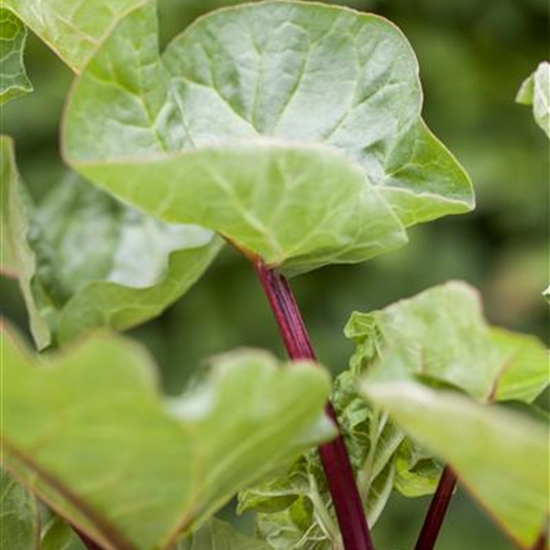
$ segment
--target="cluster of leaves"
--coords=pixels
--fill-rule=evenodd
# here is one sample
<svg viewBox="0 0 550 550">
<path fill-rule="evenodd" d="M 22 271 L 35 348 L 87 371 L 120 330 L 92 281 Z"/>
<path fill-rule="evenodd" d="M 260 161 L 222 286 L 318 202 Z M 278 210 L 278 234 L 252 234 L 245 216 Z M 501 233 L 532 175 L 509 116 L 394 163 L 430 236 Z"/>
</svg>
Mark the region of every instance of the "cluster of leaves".
<svg viewBox="0 0 550 550">
<path fill-rule="evenodd" d="M 63 155 L 73 169 L 39 205 L 33 205 L 17 171 L 12 140 L 1 137 L 2 269 L 17 273 L 28 308 L 33 335 L 39 350 L 73 343 L 59 352 L 35 355 L 11 329 L 2 328 L 2 411 L 9 420 L 2 431 L 3 463 L 32 493 L 3 474 L 1 499 L 7 516 L 2 542 L 18 549 L 29 541 L 42 550 L 82 548 L 69 525 L 43 508 L 37 498 L 107 550 L 194 549 L 329 549 L 342 543 L 318 457 L 310 448 L 334 436 L 334 428 L 321 411 L 331 388 L 326 373 L 310 364 L 283 365 L 264 352 L 241 351 L 215 358 L 206 376 L 179 398 L 169 400 L 159 395 L 150 358 L 141 348 L 117 336 L 83 336 L 96 327 L 124 329 L 154 317 L 189 288 L 213 261 L 225 237 L 243 251 L 292 274 L 337 262 L 357 263 L 405 244 L 407 226 L 472 209 L 474 196 L 466 173 L 420 119 L 421 93 L 415 56 L 401 32 L 385 19 L 330 6 L 286 1 L 268 2 L 221 11 L 199 20 L 160 52 L 154 0 L 110 0 L 104 3 L 31 0 L 4 0 L 0 9 L 1 103 L 32 90 L 21 60 L 28 26 L 78 74 L 63 117 Z M 369 521 L 374 524 L 394 488 L 409 496 L 433 492 L 440 470 L 439 460 L 448 461 L 470 490 L 523 547 L 539 534 L 548 508 L 540 474 L 547 459 L 541 422 L 524 413 L 485 407 L 488 402 L 513 400 L 529 404 L 547 384 L 544 352 L 535 340 L 487 328 L 471 290 L 450 284 L 370 315 L 353 315 L 346 332 L 359 344 L 350 368 L 334 382 L 333 398 Z M 257 510 L 259 539 L 246 538 L 210 517 L 242 488 L 240 510 Z M 533 101 L 540 120 L 539 81 L 536 76 L 520 97 Z"/>
<path fill-rule="evenodd" d="M 448 463 L 471 493 L 522 548 L 530 548 L 543 528 L 548 511 L 546 467 L 550 458 L 546 438 L 548 417 L 531 402 L 548 386 L 547 352 L 536 338 L 487 326 L 482 316 L 479 298 L 474 290 L 463 283 L 451 282 L 372 313 L 354 313 L 346 326 L 346 335 L 358 345 L 349 366 L 334 382 L 333 399 L 346 440 L 367 516 L 373 525 L 394 489 L 409 497 L 432 493 L 441 471 L 439 459 Z M 284 476 L 241 493 L 241 508 L 257 510 L 259 532 L 278 550 L 291 548 L 325 550 L 338 547 L 338 534 L 317 455 L 311 453 L 296 462 Z M 501 406 L 489 409 L 486 405 L 495 403 Z"/>
</svg>

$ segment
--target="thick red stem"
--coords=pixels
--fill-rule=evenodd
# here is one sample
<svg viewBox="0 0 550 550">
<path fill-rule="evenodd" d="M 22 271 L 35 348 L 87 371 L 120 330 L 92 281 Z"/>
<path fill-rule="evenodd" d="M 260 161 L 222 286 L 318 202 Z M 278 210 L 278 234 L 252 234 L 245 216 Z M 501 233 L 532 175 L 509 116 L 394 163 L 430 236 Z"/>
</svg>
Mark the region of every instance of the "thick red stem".
<svg viewBox="0 0 550 550">
<path fill-rule="evenodd" d="M 338 435 L 334 440 L 319 447 L 319 451 L 339 525 L 345 550 L 374 550 L 370 534 L 345 444 L 342 436 Z M 289 357 L 294 360 L 305 359 L 315 360 L 315 355 L 293 294 L 287 280 L 273 269 L 267 267 L 259 260 L 255 259 L 253 262 L 262 285 L 280 330 Z M 329 401 L 326 406 L 326 411 L 330 418 L 338 425 L 334 409 Z"/>
<path fill-rule="evenodd" d="M 437 488 L 429 508 L 414 550 L 433 550 L 455 487 L 457 480 L 456 475 L 447 465 L 443 471 Z"/>
<path fill-rule="evenodd" d="M 541 533 L 534 544 L 532 548 L 532 550 L 547 550 L 548 546 L 548 537 L 547 528 L 545 528 Z"/>
</svg>

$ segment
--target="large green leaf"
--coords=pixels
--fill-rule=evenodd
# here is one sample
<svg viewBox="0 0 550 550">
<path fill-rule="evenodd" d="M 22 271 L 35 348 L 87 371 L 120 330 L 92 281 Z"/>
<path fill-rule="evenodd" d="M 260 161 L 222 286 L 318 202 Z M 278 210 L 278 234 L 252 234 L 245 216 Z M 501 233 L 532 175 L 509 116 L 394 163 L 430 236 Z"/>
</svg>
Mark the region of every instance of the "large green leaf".
<svg viewBox="0 0 550 550">
<path fill-rule="evenodd" d="M 166 224 L 125 205 L 72 174 L 53 188 L 37 208 L 25 196 L 25 190 L 16 170 L 11 139 L 2 136 L 0 143 L 2 158 L 2 220 L 6 229 L 7 245 L 11 245 L 30 317 L 34 336 L 40 349 L 54 342 L 61 343 L 71 340 L 93 327 L 109 327 L 122 330 L 154 317 L 188 290 L 210 264 L 220 250 L 221 241 L 210 232 L 196 226 Z"/>
<path fill-rule="evenodd" d="M 150 358 L 141 347 L 121 338 L 98 336 L 60 354 L 34 357 L 11 335 L 2 330 L 3 459 L 8 469 L 62 516 L 98 541 L 106 550 L 149 550 L 167 548 L 180 534 L 208 518 L 235 493 L 310 447 L 334 435 L 334 429 L 322 412 L 331 384 L 325 371 L 305 362 L 282 368 L 270 355 L 250 350 L 215 358 L 210 375 L 182 397 L 166 401 L 159 396 Z"/>
<path fill-rule="evenodd" d="M 109 34 L 117 22 L 133 9 L 144 4 L 150 0 L 109 0 L 98 3 L 85 0 L 2 0 L 2 5 L 14 11 L 21 20 L 59 55 L 74 71 L 78 72 L 82 69 L 98 47 Z"/>
<path fill-rule="evenodd" d="M 371 381 L 420 380 L 428 384 L 452 386 L 483 402 L 512 400 L 532 402 L 548 384 L 547 352 L 541 342 L 535 337 L 513 333 L 488 326 L 483 317 L 478 292 L 462 282 L 451 282 L 444 285 L 430 289 L 410 299 L 400 301 L 382 310 L 366 314 L 354 312 L 346 328 L 346 335 L 357 343 L 357 349 L 351 363 L 357 367 L 367 368 Z"/>
<path fill-rule="evenodd" d="M 235 530 L 230 525 L 215 519 L 211 519 L 197 531 L 178 544 L 174 550 L 272 550 L 271 546 L 257 539 L 245 536 Z"/>
<path fill-rule="evenodd" d="M 471 209 L 473 201 L 470 181 L 456 161 L 426 128 L 420 117 L 421 93 L 414 54 L 402 34 L 386 20 L 340 8 L 300 2 L 265 2 L 221 11 L 202 18 L 171 43 L 163 55 L 159 56 L 156 18 L 152 4 L 134 11 L 118 25 L 80 76 L 69 101 L 64 126 L 65 155 L 69 163 L 93 181 L 164 220 L 198 224 L 217 231 L 270 263 L 298 272 L 333 262 L 358 262 L 405 243 L 404 226 Z"/>
<path fill-rule="evenodd" d="M 515 540 L 523 548 L 532 548 L 544 526 L 549 512 L 548 487 L 548 466 L 549 462 L 548 431 L 544 424 L 535 422 L 526 416 L 499 408 L 483 405 L 455 392 L 433 390 L 415 382 L 375 382 L 366 380 L 362 388 L 368 398 L 391 413 L 396 422 L 412 436 L 451 465 L 467 488 L 488 512 Z"/>
<path fill-rule="evenodd" d="M 535 72 L 528 77 L 522 84 L 516 98 L 516 102 L 526 105 L 532 105 L 535 120 L 550 139 L 550 63 L 546 62 L 540 63 Z"/>
<path fill-rule="evenodd" d="M 32 85 L 27 77 L 23 61 L 23 55 L 27 33 L 26 28 L 12 12 L 0 7 L 0 105 L 23 95 L 33 90 Z"/>
</svg>

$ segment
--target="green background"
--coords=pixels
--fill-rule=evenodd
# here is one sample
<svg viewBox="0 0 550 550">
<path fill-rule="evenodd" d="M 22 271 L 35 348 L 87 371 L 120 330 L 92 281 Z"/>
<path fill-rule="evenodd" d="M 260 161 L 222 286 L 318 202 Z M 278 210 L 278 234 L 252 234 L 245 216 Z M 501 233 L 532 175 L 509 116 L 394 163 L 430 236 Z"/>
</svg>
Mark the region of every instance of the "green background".
<svg viewBox="0 0 550 550">
<path fill-rule="evenodd" d="M 396 252 L 357 266 L 330 266 L 291 281 L 321 362 L 335 373 L 345 368 L 353 346 L 342 336 L 342 327 L 353 310 L 370 311 L 449 279 L 463 279 L 481 289 L 488 319 L 493 323 L 548 338 L 547 308 L 540 295 L 548 280 L 549 141 L 535 124 L 529 109 L 513 103 L 520 84 L 548 54 L 549 7 L 546 0 L 351 0 L 341 4 L 387 16 L 403 30 L 417 52 L 425 95 L 424 116 L 429 126 L 457 156 L 472 177 L 477 195 L 477 209 L 473 214 L 447 218 L 410 230 L 410 244 Z M 129 333 L 145 343 L 160 363 L 166 392 L 178 393 L 207 356 L 236 347 L 255 346 L 271 349 L 283 356 L 277 330 L 251 267 L 228 248 L 193 289 L 159 318 Z M 20 170 L 37 200 L 61 177 L 64 169 L 59 156 L 58 129 L 64 98 L 73 77 L 70 71 L 32 35 L 29 39 L 26 64 L 36 92 L 10 104 L 2 113 L 2 131 L 15 137 Z M 505 550 L 513 548 L 475 505 L 460 490 L 452 505 L 437 546 L 438 550 L 472 549 Z M 407 500 L 395 494 L 373 533 L 377 548 L 412 548 L 429 499 Z M 160 0 L 161 29 L 165 43 L 201 13 L 232 3 L 222 0 Z M 16 282 L 1 277 L 2 313 L 26 329 L 26 316 Z"/>
</svg>

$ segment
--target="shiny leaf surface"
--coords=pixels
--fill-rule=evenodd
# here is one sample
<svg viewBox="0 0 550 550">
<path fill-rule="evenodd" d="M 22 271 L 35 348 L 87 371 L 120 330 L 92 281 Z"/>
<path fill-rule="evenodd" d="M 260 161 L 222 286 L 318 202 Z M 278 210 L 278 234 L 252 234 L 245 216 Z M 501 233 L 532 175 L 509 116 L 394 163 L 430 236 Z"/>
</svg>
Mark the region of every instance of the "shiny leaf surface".
<svg viewBox="0 0 550 550">
<path fill-rule="evenodd" d="M 76 169 L 101 186 L 165 220 L 199 224 L 223 234 L 244 249 L 294 273 L 334 262 L 359 262 L 405 243 L 404 226 L 471 209 L 473 202 L 470 181 L 456 161 L 426 128 L 419 115 L 421 99 L 415 56 L 401 33 L 389 21 L 339 8 L 296 2 L 268 2 L 221 11 L 201 19 L 173 41 L 161 57 L 158 50 L 156 21 L 153 5 L 136 10 L 121 22 L 92 59 L 74 89 L 65 117 L 65 157 Z"/>
</svg>

